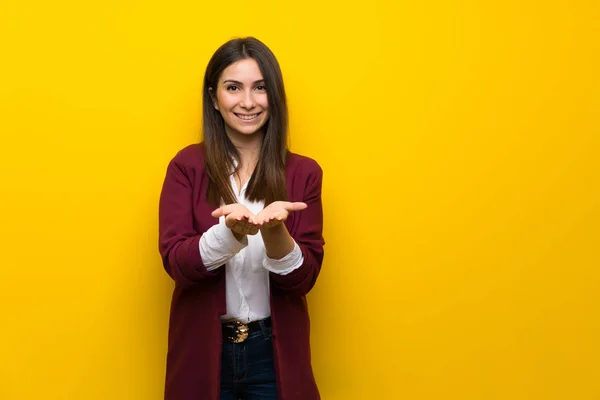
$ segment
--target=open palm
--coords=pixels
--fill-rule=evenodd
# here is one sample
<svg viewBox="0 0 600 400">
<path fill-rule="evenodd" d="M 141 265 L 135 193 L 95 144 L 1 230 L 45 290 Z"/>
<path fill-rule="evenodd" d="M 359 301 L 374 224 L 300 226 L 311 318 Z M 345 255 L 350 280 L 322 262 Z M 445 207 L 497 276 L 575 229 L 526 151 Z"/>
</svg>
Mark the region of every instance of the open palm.
<svg viewBox="0 0 600 400">
<path fill-rule="evenodd" d="M 255 217 L 253 213 L 244 206 L 238 203 L 225 205 L 212 212 L 211 216 L 218 218 L 225 215 L 225 223 L 227 227 L 239 237 L 241 235 L 256 235 L 260 227 L 250 221 Z"/>
<path fill-rule="evenodd" d="M 262 229 L 264 228 L 268 229 L 285 222 L 291 211 L 299 211 L 307 208 L 306 204 L 302 202 L 297 202 L 275 201 L 266 207 L 254 217 L 250 219 L 250 222 Z"/>
</svg>

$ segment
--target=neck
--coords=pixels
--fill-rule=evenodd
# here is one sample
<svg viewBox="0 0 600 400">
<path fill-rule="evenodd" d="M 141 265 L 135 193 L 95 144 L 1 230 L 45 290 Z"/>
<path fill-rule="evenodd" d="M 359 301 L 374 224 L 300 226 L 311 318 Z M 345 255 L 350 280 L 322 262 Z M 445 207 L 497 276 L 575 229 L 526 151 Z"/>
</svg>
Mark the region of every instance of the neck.
<svg viewBox="0 0 600 400">
<path fill-rule="evenodd" d="M 240 161 L 243 168 L 254 166 L 259 156 L 264 134 L 263 130 L 249 135 L 241 134 L 227 130 L 227 135 L 240 154 Z"/>
</svg>

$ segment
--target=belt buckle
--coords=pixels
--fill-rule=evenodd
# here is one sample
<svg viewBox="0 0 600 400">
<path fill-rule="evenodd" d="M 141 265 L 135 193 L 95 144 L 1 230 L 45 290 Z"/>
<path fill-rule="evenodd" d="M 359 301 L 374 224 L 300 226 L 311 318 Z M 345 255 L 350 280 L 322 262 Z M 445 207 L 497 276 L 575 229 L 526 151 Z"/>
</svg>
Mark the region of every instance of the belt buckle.
<svg viewBox="0 0 600 400">
<path fill-rule="evenodd" d="M 234 337 L 230 337 L 230 341 L 231 340 L 235 343 L 241 343 L 245 341 L 248 337 L 249 333 L 249 330 L 248 325 L 243 323 L 239 321 L 235 321 L 235 327 L 236 331 L 235 332 L 236 336 Z"/>
</svg>

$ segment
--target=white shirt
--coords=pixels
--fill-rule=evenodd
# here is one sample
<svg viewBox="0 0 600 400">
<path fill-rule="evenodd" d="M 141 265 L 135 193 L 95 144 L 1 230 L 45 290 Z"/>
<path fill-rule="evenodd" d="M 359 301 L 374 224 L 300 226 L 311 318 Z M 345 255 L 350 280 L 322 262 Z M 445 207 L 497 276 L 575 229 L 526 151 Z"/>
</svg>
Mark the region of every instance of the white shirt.
<svg viewBox="0 0 600 400">
<path fill-rule="evenodd" d="M 227 312 L 221 320 L 235 319 L 245 322 L 249 322 L 266 318 L 270 316 L 269 272 L 285 275 L 300 267 L 304 260 L 298 244 L 294 241 L 294 248 L 291 253 L 280 259 L 276 260 L 268 257 L 260 231 L 255 235 L 248 235 L 239 242 L 225 223 L 225 216 L 219 218 L 219 223 L 208 229 L 202 236 L 199 243 L 201 257 L 204 264 L 209 271 L 224 266 L 226 270 L 226 302 Z M 264 208 L 264 202 L 251 202 L 245 198 L 247 182 L 239 192 L 232 174 L 230 181 L 238 202 L 246 207 L 256 215 Z"/>
</svg>

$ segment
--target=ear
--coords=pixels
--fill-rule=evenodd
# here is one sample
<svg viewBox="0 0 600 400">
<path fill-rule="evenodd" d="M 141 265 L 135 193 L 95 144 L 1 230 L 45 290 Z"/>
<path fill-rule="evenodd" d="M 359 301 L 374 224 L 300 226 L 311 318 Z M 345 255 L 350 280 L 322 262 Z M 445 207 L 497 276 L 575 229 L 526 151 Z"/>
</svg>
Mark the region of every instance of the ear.
<svg viewBox="0 0 600 400">
<path fill-rule="evenodd" d="M 218 103 L 215 93 L 212 87 L 210 87 L 208 88 L 209 94 L 213 103 L 213 107 L 217 110 L 219 110 Z"/>
</svg>

